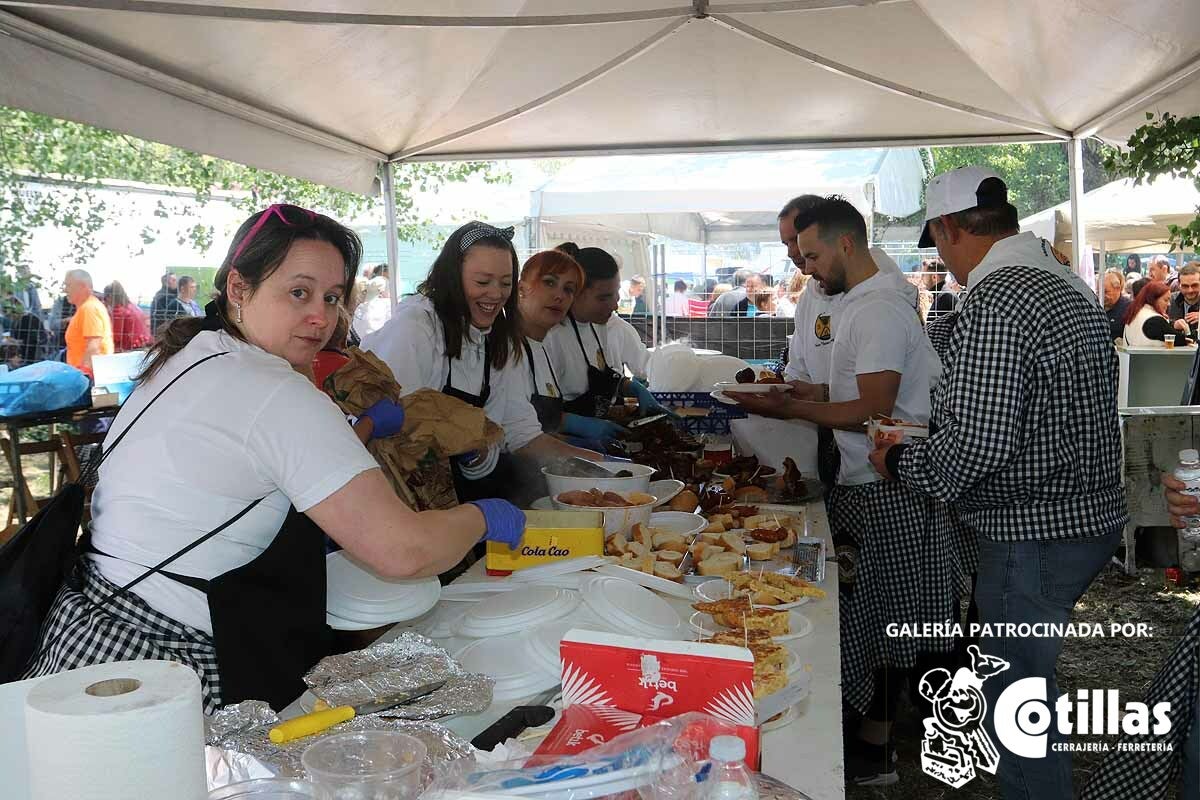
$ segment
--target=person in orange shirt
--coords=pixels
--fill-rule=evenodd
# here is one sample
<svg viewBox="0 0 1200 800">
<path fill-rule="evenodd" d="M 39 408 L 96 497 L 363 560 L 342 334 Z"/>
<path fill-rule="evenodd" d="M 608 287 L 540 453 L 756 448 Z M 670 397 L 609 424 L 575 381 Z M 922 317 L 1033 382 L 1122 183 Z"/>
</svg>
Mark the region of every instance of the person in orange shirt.
<svg viewBox="0 0 1200 800">
<path fill-rule="evenodd" d="M 65 332 L 67 363 L 79 369 L 90 376 L 92 372 L 92 356 L 97 355 L 108 355 L 114 352 L 113 332 L 110 316 L 102 301 L 94 295 L 91 275 L 85 270 L 69 270 L 64 279 L 64 291 L 69 301 L 76 306 L 76 311 Z"/>
</svg>

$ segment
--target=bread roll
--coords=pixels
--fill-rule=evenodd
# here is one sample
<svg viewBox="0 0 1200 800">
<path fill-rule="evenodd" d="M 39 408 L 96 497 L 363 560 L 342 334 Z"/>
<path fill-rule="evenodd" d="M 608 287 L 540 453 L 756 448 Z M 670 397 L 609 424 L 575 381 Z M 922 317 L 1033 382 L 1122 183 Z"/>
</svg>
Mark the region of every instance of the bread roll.
<svg viewBox="0 0 1200 800">
<path fill-rule="evenodd" d="M 726 530 L 725 526 L 721 520 L 710 520 L 708 525 L 701 533 L 702 536 L 715 533 L 719 534 Z"/>
<path fill-rule="evenodd" d="M 696 493 L 690 490 L 685 489 L 678 494 L 669 502 L 668 506 L 671 510 L 691 513 L 695 511 L 699 504 L 699 499 Z"/>
<path fill-rule="evenodd" d="M 770 543 L 756 543 L 746 546 L 746 552 L 750 560 L 755 561 L 764 561 L 769 560 L 773 557 L 774 551 L 774 546 Z"/>
<path fill-rule="evenodd" d="M 623 534 L 615 533 L 606 538 L 605 543 L 605 550 L 606 554 L 619 556 L 624 554 L 627 550 L 628 543 Z"/>
<path fill-rule="evenodd" d="M 650 551 L 648 547 L 640 542 L 634 541 L 627 544 L 627 552 L 633 554 L 634 557 L 639 559 L 645 557 Z"/>
<path fill-rule="evenodd" d="M 698 573 L 703 576 L 724 576 L 741 569 L 742 565 L 742 558 L 738 554 L 723 552 L 703 561 L 697 567 Z"/>
<path fill-rule="evenodd" d="M 698 560 L 701 561 L 707 560 L 715 556 L 726 552 L 726 549 L 717 544 L 705 544 L 701 549 Z"/>
<path fill-rule="evenodd" d="M 684 538 L 681 534 L 670 532 L 661 532 L 655 534 L 652 538 L 652 545 L 655 550 L 668 549 L 677 549 L 681 552 L 685 552 L 687 548 L 686 542 Z"/>
<path fill-rule="evenodd" d="M 730 533 L 725 533 L 720 537 L 719 544 L 725 549 L 740 555 L 746 553 L 747 549 L 746 543 L 740 534 Z"/>
<path fill-rule="evenodd" d="M 641 544 L 648 549 L 652 548 L 653 533 L 653 529 L 640 523 L 635 523 L 632 527 L 632 537 L 633 541 Z"/>
<path fill-rule="evenodd" d="M 658 577 L 673 581 L 679 583 L 683 583 L 683 576 L 677 566 L 659 560 L 653 567 L 653 574 Z"/>
<path fill-rule="evenodd" d="M 668 563 L 677 566 L 683 561 L 684 554 L 674 550 L 660 550 L 653 553 L 658 561 Z"/>
</svg>

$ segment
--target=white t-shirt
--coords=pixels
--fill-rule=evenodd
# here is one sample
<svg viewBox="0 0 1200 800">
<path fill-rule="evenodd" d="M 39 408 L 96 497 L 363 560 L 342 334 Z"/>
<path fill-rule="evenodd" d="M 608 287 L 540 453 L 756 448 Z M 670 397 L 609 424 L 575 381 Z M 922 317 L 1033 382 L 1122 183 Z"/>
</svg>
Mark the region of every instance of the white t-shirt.
<svg viewBox="0 0 1200 800">
<path fill-rule="evenodd" d="M 930 388 L 941 372 L 940 362 L 921 326 L 906 294 L 897 290 L 894 279 L 882 271 L 845 293 L 840 302 L 837 340 L 831 349 L 829 390 L 831 403 L 859 399 L 857 376 L 887 371 L 901 374 L 900 387 L 891 417 L 927 425 L 930 414 Z M 862 433 L 834 429 L 834 435 L 842 455 L 838 483 L 845 485 L 869 483 L 882 479 L 869 462 L 870 443 Z"/>
<path fill-rule="evenodd" d="M 94 556 L 103 575 L 120 586 L 231 518 L 257 498 L 267 498 L 236 523 L 166 567 L 166 571 L 208 580 L 253 560 L 272 542 L 292 504 L 302 513 L 334 493 L 360 473 L 378 466 L 356 437 L 339 408 L 284 360 L 221 332 L 202 332 L 127 400 L 104 442 L 106 449 L 155 395 L 183 370 L 205 356 L 225 351 L 229 354 L 202 363 L 172 386 L 141 418 L 103 464 L 93 499 L 91 528 L 94 546 L 108 557 Z M 211 633 L 207 599 L 201 591 L 156 574 L 131 589 L 155 609 L 180 622 Z"/>
<path fill-rule="evenodd" d="M 688 297 L 686 292 L 674 292 L 665 300 L 665 314 L 668 316 L 676 316 L 683 317 L 688 315 Z"/>
<path fill-rule="evenodd" d="M 485 333 L 471 326 L 464 338 L 459 358 L 447 361 L 443 328 L 430 299 L 421 295 L 412 295 L 397 305 L 390 321 L 383 328 L 363 338 L 361 347 L 381 358 L 392 371 L 403 396 L 426 387 L 440 391 L 445 387 L 449 371 L 453 388 L 475 395 L 481 392 L 484 378 Z M 506 451 L 511 452 L 521 449 L 543 432 L 529 398 L 529 374 L 523 349 L 518 346 L 503 369 L 491 369 L 489 380 L 491 391 L 484 407 L 485 415 L 504 430 Z"/>
<path fill-rule="evenodd" d="M 634 327 L 615 313 L 604 325 L 578 323 L 579 341 L 569 319 L 552 329 L 545 338 L 545 348 L 550 353 L 565 399 L 571 400 L 587 392 L 587 365 L 600 367 L 598 340 L 610 367 L 621 374 L 626 367 L 634 376 L 645 377 L 650 354 Z M 584 353 L 580 351 L 579 340 L 582 340 Z M 585 362 L 584 352 L 588 355 Z"/>
</svg>

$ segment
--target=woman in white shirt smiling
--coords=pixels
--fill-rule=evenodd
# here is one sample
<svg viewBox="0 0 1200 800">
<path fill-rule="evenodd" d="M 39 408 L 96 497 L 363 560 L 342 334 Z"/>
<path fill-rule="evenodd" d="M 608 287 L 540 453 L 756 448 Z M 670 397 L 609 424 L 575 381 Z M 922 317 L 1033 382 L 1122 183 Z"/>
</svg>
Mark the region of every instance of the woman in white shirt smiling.
<svg viewBox="0 0 1200 800">
<path fill-rule="evenodd" d="M 504 430 L 504 442 L 488 452 L 461 457 L 454 465 L 458 497 L 466 498 L 509 493 L 521 488 L 514 479 L 511 460 L 501 457 L 501 451 L 540 462 L 569 454 L 599 460 L 598 454 L 576 448 L 545 434 L 530 400 L 528 368 L 524 361 L 517 293 L 519 262 L 511 242 L 513 228 L 500 229 L 474 220 L 451 233 L 417 293 L 399 303 L 389 323 L 364 339 L 362 346 L 387 362 L 404 394 L 431 387 L 481 409 Z"/>
<path fill-rule="evenodd" d="M 524 530 L 523 515 L 504 501 L 489 500 L 444 511 L 415 512 L 399 499 L 336 405 L 304 376 L 332 333 L 359 264 L 362 246 L 356 234 L 331 219 L 295 206 L 275 205 L 249 218 L 239 229 L 214 282 L 221 297 L 207 306 L 205 317 L 175 320 L 152 349 L 147 368 L 109 433 L 93 501 L 90 537 L 75 573 L 55 599 L 27 677 L 108 661 L 153 658 L 183 662 L 200 674 L 207 710 L 249 698 L 264 699 L 280 709 L 303 691 L 302 675 L 331 648 L 325 618 L 325 533 L 376 573 L 395 578 L 436 575 L 454 565 L 482 537 L 516 543 Z M 398 433 L 403 415 L 395 402 L 383 401 L 365 413 L 376 437 Z M 177 558 L 155 575 L 146 571 L 174 554 Z M 212 531 L 220 531 L 191 550 L 184 549 Z M 113 593 L 142 576 L 128 594 Z"/>
</svg>

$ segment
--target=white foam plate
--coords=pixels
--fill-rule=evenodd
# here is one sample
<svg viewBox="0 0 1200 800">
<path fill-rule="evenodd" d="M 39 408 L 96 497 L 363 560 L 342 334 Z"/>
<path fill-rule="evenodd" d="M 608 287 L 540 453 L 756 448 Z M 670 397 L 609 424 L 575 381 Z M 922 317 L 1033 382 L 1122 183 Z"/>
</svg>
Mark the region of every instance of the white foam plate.
<svg viewBox="0 0 1200 800">
<path fill-rule="evenodd" d="M 775 635 L 771 638 L 776 642 L 787 641 L 801 638 L 813 632 L 813 624 L 808 617 L 793 609 L 788 612 L 791 616 L 789 621 L 790 633 L 782 635 Z M 696 632 L 706 637 L 710 637 L 716 632 L 730 629 L 715 623 L 710 615 L 697 611 L 689 619 L 689 626 Z"/>
<path fill-rule="evenodd" d="M 539 582 L 547 578 L 562 576 L 591 569 L 596 566 L 606 563 L 606 559 L 602 556 L 584 556 L 575 558 L 538 565 L 513 572 L 508 580 L 520 583 Z"/>
<path fill-rule="evenodd" d="M 662 531 L 680 534 L 691 543 L 691 539 L 708 525 L 707 519 L 697 514 L 677 511 L 664 511 L 652 513 L 649 522 L 650 527 L 657 528 Z"/>
<path fill-rule="evenodd" d="M 722 354 L 702 359 L 700 365 L 697 387 L 710 387 L 718 383 L 733 382 L 736 374 L 749 366 L 748 362 L 738 358 Z"/>
<path fill-rule="evenodd" d="M 568 617 L 541 625 L 527 633 L 525 637 L 528 645 L 527 652 L 544 668 L 561 675 L 560 643 L 563 637 L 572 629 L 578 629 L 598 631 L 613 631 L 610 627 L 604 624 L 585 604 Z"/>
<path fill-rule="evenodd" d="M 485 603 L 470 604 L 465 614 L 451 627 L 454 633 L 473 638 L 499 637 L 525 630 L 536 624 L 560 618 L 570 613 L 579 605 L 580 597 L 578 592 L 551 586 L 526 585 L 519 589 L 498 594 Z"/>
<path fill-rule="evenodd" d="M 466 670 L 488 675 L 494 679 L 493 701 L 503 702 L 526 697 L 555 687 L 560 681 L 560 675 L 543 669 L 531 669 L 527 643 L 523 637 L 502 637 L 496 638 L 480 639 L 469 644 L 454 656 Z"/>
<path fill-rule="evenodd" d="M 440 583 L 436 578 L 397 580 L 382 578 L 352 558 L 344 551 L 338 551 L 327 555 L 327 603 L 340 605 L 344 608 L 372 607 L 377 611 L 384 611 L 409 614 L 406 618 L 418 617 L 433 607 L 440 595 Z"/>
<path fill-rule="evenodd" d="M 331 602 L 327 603 L 327 614 L 337 617 L 344 621 L 379 626 L 390 625 L 408 621 L 420 617 L 432 607 L 414 609 L 415 613 L 411 611 L 395 612 L 363 606 L 347 606 Z"/>
<path fill-rule="evenodd" d="M 606 564 L 595 568 L 594 571 L 604 576 L 619 578 L 647 588 L 668 596 L 689 600 L 693 599 L 691 590 L 687 585 L 674 582 L 661 577 L 613 564 Z"/>
<path fill-rule="evenodd" d="M 696 598 L 705 602 L 712 602 L 730 597 L 728 582 L 723 578 L 716 578 L 694 586 L 694 593 Z M 813 598 L 803 597 L 799 600 L 794 602 L 770 606 L 764 606 L 777 610 L 788 610 L 808 603 Z"/>
<path fill-rule="evenodd" d="M 758 394 L 789 390 L 791 387 L 788 383 L 774 384 L 744 383 L 727 382 L 718 382 L 712 387 L 714 391 L 725 392 L 732 391 L 750 394 Z"/>
<path fill-rule="evenodd" d="M 654 638 L 677 639 L 683 635 L 683 624 L 675 610 L 664 600 L 642 585 L 620 578 L 598 575 L 583 588 L 582 593 L 585 601 L 589 607 L 604 623 L 617 629 Z"/>
<path fill-rule="evenodd" d="M 453 636 L 453 626 L 465 614 L 469 607 L 458 603 L 445 603 L 439 605 L 423 617 L 417 620 L 412 621 L 412 628 L 423 635 L 436 639 L 447 639 Z"/>
<path fill-rule="evenodd" d="M 649 485 L 648 493 L 655 497 L 659 498 L 656 507 L 660 507 L 668 503 L 677 495 L 682 491 L 685 486 L 684 482 L 674 479 L 662 479 L 664 480 L 652 481 Z"/>
<path fill-rule="evenodd" d="M 354 631 L 361 631 L 390 626 L 392 622 L 367 622 L 348 620 L 327 611 L 326 618 L 327 623 L 333 630 Z"/>
<path fill-rule="evenodd" d="M 726 405 L 739 405 L 737 402 L 720 391 L 710 391 L 710 397 Z"/>
</svg>

